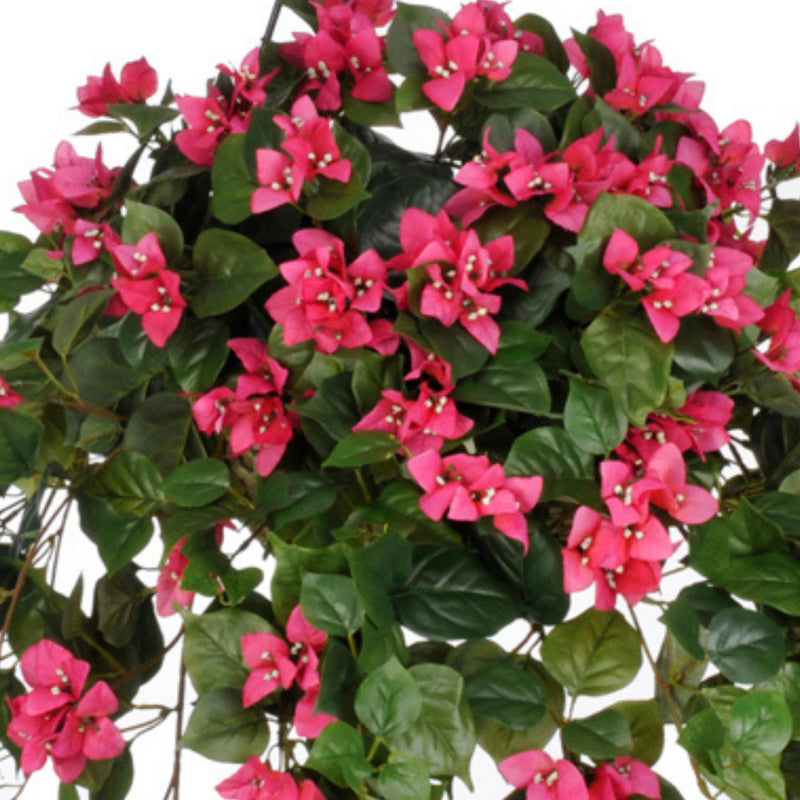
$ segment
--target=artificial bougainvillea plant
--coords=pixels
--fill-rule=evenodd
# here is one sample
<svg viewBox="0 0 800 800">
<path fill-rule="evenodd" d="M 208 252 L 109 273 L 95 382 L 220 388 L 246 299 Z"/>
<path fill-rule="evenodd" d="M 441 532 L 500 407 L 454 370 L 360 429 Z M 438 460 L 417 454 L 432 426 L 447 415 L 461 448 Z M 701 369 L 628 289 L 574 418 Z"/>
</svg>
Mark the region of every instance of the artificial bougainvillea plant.
<svg viewBox="0 0 800 800">
<path fill-rule="evenodd" d="M 778 189 L 799 173 L 800 133 L 758 147 L 745 120 L 717 123 L 702 108 L 703 84 L 664 64 L 654 44 L 637 42 L 618 15 L 600 13 L 594 27 L 565 41 L 536 13 L 513 20 L 495 0 L 469 2 L 451 19 L 434 8 L 377 0 L 293 0 L 288 4 L 311 28 L 278 45 L 268 36 L 236 66 L 220 65 L 204 96 L 157 92 L 159 78 L 145 59 L 105 70 L 78 89 L 78 110 L 95 119 L 81 133 L 133 135 L 131 159 L 113 168 L 95 151 L 62 142 L 52 163 L 21 183 L 21 212 L 41 231 L 38 240 L 0 233 L 0 302 L 10 321 L 0 349 L 0 481 L 6 492 L 0 532 L 1 739 L 23 774 L 54 769 L 69 800 L 83 784 L 96 800 L 125 798 L 132 780 L 131 741 L 145 728 L 175 718 L 177 746 L 232 765 L 215 792 L 236 800 L 428 800 L 450 796 L 455 778 L 470 786 L 470 760 L 477 746 L 494 758 L 512 797 L 533 800 L 677 799 L 680 792 L 650 768 L 661 754 L 664 725 L 675 726 L 704 796 L 768 800 L 800 797 L 800 322 L 795 311 L 800 284 L 790 265 L 800 250 L 800 202 Z M 56 590 L 55 571 L 70 511 L 106 566 L 86 615 L 81 581 L 68 595 Z M 182 648 L 178 703 L 131 727 L 140 686 L 155 677 L 171 647 Z M 375 129 L 407 122 L 409 112 L 432 114 L 441 136 L 429 156 L 406 150 Z M 624 688 L 645 657 L 654 675 L 653 697 L 614 703 L 587 717 L 575 714 L 575 700 Z M 636 613 L 640 603 L 661 608 L 661 652 L 647 648 Z M 662 574 L 691 567 L 699 576 L 674 597 L 660 593 Z M 491 637 L 520 619 L 530 630 L 509 653 Z M 136 558 L 155 536 L 164 547 L 158 577 Z M 570 615 L 570 594 L 594 586 L 594 608 Z M 181 614 L 180 634 L 165 646 L 158 616 Z M 177 799 L 180 759 L 166 791 Z M 184 700 L 187 675 L 198 700 Z"/>
</svg>

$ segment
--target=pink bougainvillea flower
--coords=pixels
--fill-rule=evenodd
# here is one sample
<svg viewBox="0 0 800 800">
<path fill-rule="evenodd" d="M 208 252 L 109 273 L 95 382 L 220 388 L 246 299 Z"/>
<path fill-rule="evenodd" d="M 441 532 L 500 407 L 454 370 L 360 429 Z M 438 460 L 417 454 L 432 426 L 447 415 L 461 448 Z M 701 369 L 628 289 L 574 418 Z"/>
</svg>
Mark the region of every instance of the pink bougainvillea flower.
<svg viewBox="0 0 800 800">
<path fill-rule="evenodd" d="M 104 681 L 98 681 L 86 692 L 73 709 L 68 711 L 60 731 L 50 750 L 55 772 L 64 783 L 74 781 L 82 771 L 88 759 L 99 760 L 114 758 L 122 753 L 125 747 L 125 742 L 118 728 L 108 717 L 118 710 L 118 701 L 111 689 Z"/>
<path fill-rule="evenodd" d="M 0 374 L 0 407 L 11 407 L 23 401 L 23 397 L 11 389 L 11 388 L 4 378 Z"/>
<path fill-rule="evenodd" d="M 300 781 L 298 785 L 299 793 L 298 800 L 327 800 L 313 781 L 309 779 L 305 779 Z"/>
<path fill-rule="evenodd" d="M 290 774 L 272 769 L 269 765 L 262 762 L 256 755 L 252 755 L 234 774 L 216 785 L 215 789 L 221 797 L 231 800 L 264 800 L 268 798 L 276 800 L 300 800 L 300 795 L 296 782 Z"/>
<path fill-rule="evenodd" d="M 79 266 L 90 262 L 98 258 L 104 249 L 109 252 L 121 244 L 119 237 L 107 223 L 95 223 L 82 219 L 78 219 L 73 226 L 74 238 L 71 251 L 71 258 L 74 265 Z"/>
<path fill-rule="evenodd" d="M 422 85 L 423 93 L 436 105 L 448 112 L 453 110 L 461 97 L 467 81 L 472 79 L 476 74 L 481 40 L 473 34 L 461 35 L 445 40 L 441 33 L 427 28 L 421 28 L 414 31 L 412 35 L 413 42 L 431 78 Z"/>
<path fill-rule="evenodd" d="M 617 595 L 622 595 L 630 605 L 635 605 L 646 595 L 657 590 L 661 581 L 662 573 L 661 565 L 657 562 L 640 560 L 632 558 L 612 569 L 601 569 L 596 577 L 595 592 L 595 607 L 600 610 L 610 610 L 615 607 Z"/>
<path fill-rule="evenodd" d="M 789 304 L 791 297 L 791 289 L 786 289 L 771 305 L 764 309 L 764 317 L 757 323 L 763 332 L 770 334 L 768 346 L 762 351 L 756 348 L 752 351 L 756 358 L 774 371 L 781 372 L 791 375 L 800 370 L 800 322 L 795 311 Z"/>
<path fill-rule="evenodd" d="M 106 64 L 102 76 L 88 76 L 86 85 L 77 88 L 77 96 L 79 101 L 78 110 L 90 117 L 99 117 L 108 113 L 108 104 L 140 103 L 150 97 L 157 91 L 158 79 L 155 71 L 144 58 L 124 64 L 118 82 L 114 76 L 110 64 Z"/>
<path fill-rule="evenodd" d="M 243 707 L 248 708 L 280 687 L 287 689 L 291 686 L 297 672 L 297 667 L 289 656 L 289 645 L 279 636 L 262 632 L 255 632 L 242 635 L 241 643 L 244 660 L 252 671 L 245 682 L 243 689 Z"/>
<path fill-rule="evenodd" d="M 166 259 L 160 246 L 156 233 L 151 231 L 143 236 L 135 245 L 125 244 L 118 244 L 111 249 L 111 254 L 116 268 L 124 277 L 136 280 L 155 275 L 166 267 Z"/>
<path fill-rule="evenodd" d="M 764 153 L 767 159 L 780 169 L 792 168 L 796 170 L 798 159 L 800 159 L 800 125 L 796 124 L 788 136 L 783 140 L 770 140 L 766 145 L 764 149 Z"/>
<path fill-rule="evenodd" d="M 192 413 L 198 428 L 205 434 L 220 433 L 222 429 L 231 423 L 230 416 L 226 411 L 229 404 L 237 398 L 236 392 L 227 387 L 217 387 L 203 394 L 195 400 L 192 406 Z"/>
<path fill-rule="evenodd" d="M 701 487 L 686 483 L 686 466 L 679 450 L 674 444 L 668 442 L 660 447 L 658 451 L 647 461 L 645 473 L 648 478 L 660 484 L 659 488 L 652 489 L 649 494 L 649 498 L 652 503 L 666 510 L 673 518 L 688 524 L 699 524 L 713 517 L 718 512 L 718 503 L 711 493 Z"/>
<path fill-rule="evenodd" d="M 661 797 L 661 791 L 657 775 L 644 763 L 629 756 L 622 756 L 614 759 L 613 763 L 606 763 L 599 765 L 589 789 L 590 800 L 626 800 L 633 795 L 639 795 L 656 800 Z"/>
<path fill-rule="evenodd" d="M 318 685 L 307 690 L 295 707 L 295 713 L 293 723 L 298 735 L 309 738 L 317 738 L 325 727 L 333 722 L 337 721 L 337 718 L 324 712 L 315 712 L 314 709 L 319 693 Z"/>
<path fill-rule="evenodd" d="M 731 328 L 739 333 L 743 327 L 757 322 L 764 316 L 764 311 L 755 300 L 744 294 L 749 270 L 753 267 L 754 260 L 748 253 L 729 247 L 717 246 L 712 250 L 704 277 L 709 290 L 708 296 L 699 311 L 710 316 L 721 326 Z"/>
<path fill-rule="evenodd" d="M 678 334 L 681 318 L 701 309 L 709 294 L 708 284 L 701 278 L 691 273 L 682 273 L 673 278 L 660 278 L 654 284 L 656 288 L 641 299 L 644 309 L 659 339 L 665 343 L 670 342 Z"/>
<path fill-rule="evenodd" d="M 180 584 L 189 559 L 182 553 L 181 548 L 188 538 L 184 536 L 175 543 L 164 565 L 160 570 L 156 585 L 156 611 L 161 616 L 169 616 L 175 613 L 174 605 L 189 607 L 194 599 L 195 591 L 181 589 Z"/>
<path fill-rule="evenodd" d="M 453 387 L 451 364 L 432 351 L 423 348 L 407 336 L 404 340 L 408 347 L 411 361 L 411 370 L 404 375 L 405 380 L 419 379 L 424 374 L 434 378 L 440 385 L 443 392 L 449 392 Z"/>
<path fill-rule="evenodd" d="M 141 315 L 142 327 L 149 339 L 158 347 L 163 347 L 179 325 L 186 303 L 180 293 L 180 275 L 170 270 L 164 269 L 151 277 L 134 280 L 120 276 L 111 280 L 111 285 L 116 288 L 123 304 L 133 312 Z"/>
<path fill-rule="evenodd" d="M 90 670 L 88 662 L 77 659 L 69 650 L 48 639 L 44 639 L 25 650 L 20 660 L 20 667 L 24 679 L 32 688 L 26 697 L 22 709 L 27 714 L 31 716 L 44 714 L 78 700 L 82 692 Z"/>
<path fill-rule="evenodd" d="M 23 711 L 28 696 L 22 696 L 6 699 L 12 717 L 7 727 L 6 732 L 11 741 L 21 748 L 20 765 L 26 776 L 43 767 L 57 736 L 68 709 L 64 706 L 57 710 L 37 715 L 28 715 Z"/>
<path fill-rule="evenodd" d="M 362 101 L 382 103 L 392 99 L 393 86 L 382 61 L 381 42 L 373 28 L 365 28 L 352 36 L 345 45 L 346 65 L 355 82 L 351 91 L 352 96 Z"/>
<path fill-rule="evenodd" d="M 231 428 L 230 441 L 233 456 L 238 456 L 252 448 L 256 448 L 256 471 L 263 477 L 269 475 L 277 465 L 293 435 L 291 423 L 282 400 L 276 395 L 250 397 L 245 400 L 236 399 L 228 407 Z"/>
<path fill-rule="evenodd" d="M 228 346 L 237 356 L 245 368 L 246 372 L 237 378 L 236 394 L 240 399 L 244 399 L 254 394 L 282 393 L 289 371 L 276 360 L 269 355 L 266 343 L 253 337 L 247 338 L 235 338 L 228 340 Z"/>
<path fill-rule="evenodd" d="M 733 399 L 718 391 L 698 389 L 689 394 L 683 406 L 679 409 L 679 413 L 687 418 L 682 425 L 692 439 L 692 446 L 699 455 L 719 449 L 731 439 L 726 428 L 731 419 L 735 404 Z"/>
<path fill-rule="evenodd" d="M 295 203 L 299 200 L 304 180 L 304 171 L 300 164 L 282 152 L 261 148 L 256 151 L 256 162 L 257 178 L 260 185 L 251 195 L 251 212 L 262 213 L 287 203 Z"/>
<path fill-rule="evenodd" d="M 498 764 L 498 768 L 505 779 L 518 789 L 525 789 L 526 800 L 589 800 L 588 791 L 582 775 L 576 766 L 565 759 L 554 759 L 542 750 L 531 750 L 518 753 L 505 759 Z"/>
<path fill-rule="evenodd" d="M 319 655 L 324 650 L 327 640 L 327 633 L 313 626 L 303 615 L 301 607 L 297 604 L 290 614 L 286 624 L 286 635 L 291 644 L 290 653 L 297 666 L 295 681 L 304 691 L 319 686 L 320 678 L 318 670 L 319 664 Z"/>
<path fill-rule="evenodd" d="M 566 545 L 562 550 L 564 569 L 564 591 L 571 593 L 587 588 L 595 579 L 596 571 L 601 569 L 615 553 L 616 536 L 614 527 L 610 521 L 595 510 L 586 506 L 579 506 L 575 513 Z"/>
</svg>

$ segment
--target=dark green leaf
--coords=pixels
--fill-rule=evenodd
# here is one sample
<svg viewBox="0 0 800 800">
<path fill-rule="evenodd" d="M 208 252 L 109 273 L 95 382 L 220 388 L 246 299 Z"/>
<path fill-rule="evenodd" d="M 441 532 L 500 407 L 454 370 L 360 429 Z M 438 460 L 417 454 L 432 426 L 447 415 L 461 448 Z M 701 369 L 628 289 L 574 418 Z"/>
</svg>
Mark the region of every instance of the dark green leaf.
<svg viewBox="0 0 800 800">
<path fill-rule="evenodd" d="M 364 754 L 364 742 L 359 733 L 350 725 L 338 721 L 326 726 L 314 743 L 305 766 L 321 774 L 338 786 L 357 789 L 360 783 L 372 773 L 372 768 Z"/>
<path fill-rule="evenodd" d="M 89 328 L 104 308 L 113 292 L 112 290 L 91 291 L 77 297 L 65 304 L 57 306 L 52 317 L 53 330 L 52 335 L 52 346 L 61 355 L 67 355 L 73 351 L 75 347 L 89 332 Z"/>
<path fill-rule="evenodd" d="M 138 315 L 130 313 L 121 321 L 117 340 L 121 351 L 128 364 L 136 371 L 151 374 L 157 371 L 163 363 L 165 356 L 162 348 L 156 347 L 142 328 L 141 319 Z"/>
<path fill-rule="evenodd" d="M 408 800 L 412 798 L 416 800 L 430 800 L 431 792 L 426 765 L 421 758 L 400 753 L 391 755 L 388 761 L 381 767 L 377 778 L 373 784 L 377 793 L 387 800 Z"/>
<path fill-rule="evenodd" d="M 636 632 L 617 611 L 603 611 L 589 609 L 578 617 L 555 627 L 546 638 L 542 646 L 542 660 L 549 672 L 573 695 L 602 695 L 622 688 L 632 681 L 641 666 L 641 652 L 639 638 Z"/>
<path fill-rule="evenodd" d="M 139 618 L 142 613 L 153 613 L 149 590 L 136 576 L 135 567 L 130 564 L 112 576 L 106 574 L 97 582 L 95 590 L 95 608 L 98 620 L 98 627 L 106 642 L 121 649 L 130 643 L 139 626 Z"/>
<path fill-rule="evenodd" d="M 766 272 L 773 275 L 780 275 L 785 271 L 800 252 L 800 201 L 792 199 L 774 199 L 771 205 L 767 218 L 770 228 L 768 240 L 759 266 Z"/>
<path fill-rule="evenodd" d="M 162 392 L 149 397 L 138 405 L 128 421 L 122 446 L 127 450 L 146 454 L 164 475 L 169 474 L 181 461 L 186 440 L 192 421 L 191 407 L 187 399 L 172 392 Z"/>
<path fill-rule="evenodd" d="M 0 485 L 12 483 L 18 479 L 30 475 L 35 469 L 38 455 L 45 431 L 44 425 L 36 418 L 10 408 L 0 408 Z"/>
<path fill-rule="evenodd" d="M 596 318 L 586 330 L 581 339 L 581 346 L 590 366 L 598 378 L 606 387 L 634 425 L 643 426 L 649 413 L 660 406 L 666 396 L 674 345 L 662 343 L 647 325 L 634 319 L 605 315 Z"/>
<path fill-rule="evenodd" d="M 587 755 L 595 760 L 605 760 L 630 753 L 632 746 L 631 732 L 626 718 L 615 709 L 606 709 L 589 717 L 570 721 L 562 729 L 562 740 L 565 747 L 577 753 Z"/>
<path fill-rule="evenodd" d="M 193 319 L 185 319 L 179 328 L 169 339 L 165 347 L 168 362 L 174 376 L 182 390 L 190 393 L 206 391 L 212 387 L 230 353 L 227 343 L 230 335 L 228 327 L 221 321 L 207 318 L 201 322 Z"/>
<path fill-rule="evenodd" d="M 420 688 L 423 700 L 422 711 L 413 728 L 401 734 L 388 737 L 392 747 L 406 754 L 420 758 L 426 765 L 430 775 L 458 775 L 470 786 L 469 767 L 476 741 L 473 721 L 465 695 L 463 678 L 450 667 L 438 664 L 420 664 L 412 667 L 409 671 Z"/>
<path fill-rule="evenodd" d="M 569 60 L 560 38 L 558 34 L 550 22 L 537 14 L 528 13 L 514 20 L 514 29 L 519 30 L 526 30 L 537 34 L 542 38 L 544 46 L 544 56 L 558 67 L 565 74 L 569 68 Z"/>
<path fill-rule="evenodd" d="M 241 645 L 242 634 L 254 632 L 274 633 L 273 629 L 263 618 L 239 609 L 222 609 L 201 615 L 183 614 L 185 627 L 184 662 L 195 690 L 201 695 L 219 687 L 228 687 L 240 690 L 250 673 L 243 660 Z M 241 691 L 238 692 L 238 704 L 241 709 Z"/>
<path fill-rule="evenodd" d="M 416 721 L 422 711 L 422 695 L 416 683 L 409 672 L 402 666 L 396 658 L 392 657 L 383 665 L 370 673 L 360 686 L 355 698 L 355 710 L 359 719 L 374 735 L 386 738 L 402 733 L 410 728 Z"/>
<path fill-rule="evenodd" d="M 542 682 L 534 675 L 509 663 L 497 663 L 466 678 L 466 691 L 470 706 L 474 714 L 494 720 L 511 729 L 526 729 L 536 725 L 545 713 L 545 691 Z"/>
<path fill-rule="evenodd" d="M 575 98 L 575 90 L 571 83 L 555 65 L 544 57 L 528 53 L 520 53 L 515 60 L 509 77 L 502 81 L 477 90 L 474 96 L 474 101 L 489 108 L 496 109 L 526 107 L 545 112 L 559 108 Z"/>
<path fill-rule="evenodd" d="M 776 674 L 785 660 L 785 631 L 762 614 L 741 608 L 723 610 L 713 617 L 709 626 L 707 646 L 712 661 L 728 679 L 735 682 L 750 683 L 766 680 Z"/>
<path fill-rule="evenodd" d="M 90 793 L 89 800 L 123 800 L 127 797 L 133 782 L 134 769 L 130 749 L 126 747 L 122 754 L 115 759 L 107 778 L 99 789 Z M 78 800 L 77 793 L 74 800 Z M 65 800 L 60 796 L 58 800 Z M 61 786 L 70 786 L 68 783 Z"/>
<path fill-rule="evenodd" d="M 592 87 L 598 95 L 602 96 L 616 87 L 617 83 L 616 61 L 614 55 L 609 48 L 597 39 L 590 35 L 581 33 L 573 29 L 573 37 L 585 56 L 589 72 L 589 78 Z"/>
<path fill-rule="evenodd" d="M 394 458 L 397 453 L 399 444 L 396 436 L 383 431 L 366 430 L 351 432 L 338 442 L 331 453 L 321 466 L 326 467 L 353 468 L 381 462 Z"/>
<path fill-rule="evenodd" d="M 581 449 L 593 454 L 601 454 L 608 453 L 622 441 L 627 433 L 628 423 L 623 411 L 608 391 L 599 387 L 592 386 L 577 378 L 570 378 L 569 393 L 564 410 L 564 426 L 571 438 Z"/>
<path fill-rule="evenodd" d="M 155 232 L 160 246 L 169 265 L 175 267 L 180 265 L 182 260 L 184 243 L 183 234 L 180 227 L 174 218 L 167 213 L 158 208 L 129 200 L 125 203 L 126 213 L 123 219 L 122 230 L 123 241 L 130 244 L 136 244 L 142 237 L 151 232 Z"/>
<path fill-rule="evenodd" d="M 226 225 L 236 225 L 251 216 L 251 197 L 257 185 L 245 159 L 245 134 L 234 134 L 227 137 L 215 152 L 214 162 L 211 170 L 212 194 L 212 214 Z"/>
<path fill-rule="evenodd" d="M 475 638 L 492 635 L 515 618 L 519 609 L 516 600 L 507 589 L 488 574 L 476 558 L 464 550 L 421 546 L 415 548 L 412 571 L 405 583 L 393 596 L 399 621 L 422 636 L 437 640 L 461 638 Z"/>
<path fill-rule="evenodd" d="M 653 700 L 647 701 L 620 701 L 609 708 L 619 713 L 627 720 L 632 740 L 632 746 L 629 752 L 631 756 L 651 766 L 658 761 L 662 753 L 664 742 L 664 725 L 662 715 L 657 702 Z"/>
<path fill-rule="evenodd" d="M 102 465 L 90 481 L 89 489 L 96 497 L 108 501 L 115 511 L 122 514 L 127 513 L 146 516 L 158 511 L 165 501 L 162 478 L 154 464 L 148 456 L 140 452 L 123 450 Z"/>
<path fill-rule="evenodd" d="M 340 373 L 325 380 L 310 399 L 296 406 L 297 412 L 303 417 L 307 417 L 320 424 L 334 440 L 339 441 L 351 433 L 352 427 L 360 417 L 351 388 L 351 373 Z"/>
<path fill-rule="evenodd" d="M 171 121 L 179 115 L 179 111 L 172 107 L 156 105 L 149 105 L 142 103 L 109 103 L 107 107 L 109 116 L 130 120 L 135 125 L 140 137 L 145 137 L 152 133 L 155 129 L 166 123 Z"/>
<path fill-rule="evenodd" d="M 96 407 L 105 408 L 110 407 L 146 380 L 149 376 L 132 369 L 123 356 L 119 346 L 115 340 L 103 338 L 90 338 L 72 355 L 68 362 L 70 373 L 75 380 L 77 392 L 85 403 Z"/>
<path fill-rule="evenodd" d="M 211 760 L 224 762 L 243 763 L 252 755 L 263 753 L 270 737 L 267 722 L 261 710 L 256 707 L 242 708 L 241 691 L 230 688 L 214 688 L 199 697 L 193 710 L 184 733 L 180 741 L 180 746 L 190 749 Z"/>
<path fill-rule="evenodd" d="M 532 203 L 522 203 L 512 208 L 496 206 L 492 208 L 475 223 L 474 228 L 478 233 L 481 241 L 485 243 L 504 235 L 513 235 L 515 254 L 512 275 L 522 271 L 540 250 L 548 238 L 550 227 L 540 207 Z"/>
<path fill-rule="evenodd" d="M 404 75 L 427 71 L 412 40 L 412 33 L 419 28 L 428 28 L 438 31 L 440 28 L 437 20 L 449 25 L 450 19 L 442 12 L 432 7 L 413 5 L 400 2 L 397 5 L 397 12 L 389 28 L 386 41 L 386 49 L 389 62 L 393 70 Z"/>
<path fill-rule="evenodd" d="M 164 487 L 167 497 L 178 505 L 189 508 L 207 505 L 225 494 L 230 486 L 230 478 L 228 467 L 221 461 L 211 458 L 203 458 L 190 461 L 176 468 L 165 482 Z"/>
<path fill-rule="evenodd" d="M 300 598 L 303 614 L 315 626 L 333 635 L 346 636 L 356 631 L 364 621 L 364 610 L 359 601 L 353 581 L 350 577 L 341 575 L 308 573 L 302 577 Z"/>
<path fill-rule="evenodd" d="M 716 384 L 720 377 L 730 366 L 736 353 L 736 344 L 734 335 L 730 330 L 721 327 L 713 320 L 703 315 L 689 315 L 681 320 L 680 330 L 675 340 L 674 360 L 676 364 L 694 380 Z"/>
<path fill-rule="evenodd" d="M 197 281 L 189 298 L 190 307 L 200 318 L 222 314 L 231 310 L 243 302 L 261 285 L 278 274 L 278 268 L 264 249 L 247 237 L 237 233 L 221 229 L 209 229 L 202 232 L 196 242 L 193 254 L 193 265 Z"/>
</svg>

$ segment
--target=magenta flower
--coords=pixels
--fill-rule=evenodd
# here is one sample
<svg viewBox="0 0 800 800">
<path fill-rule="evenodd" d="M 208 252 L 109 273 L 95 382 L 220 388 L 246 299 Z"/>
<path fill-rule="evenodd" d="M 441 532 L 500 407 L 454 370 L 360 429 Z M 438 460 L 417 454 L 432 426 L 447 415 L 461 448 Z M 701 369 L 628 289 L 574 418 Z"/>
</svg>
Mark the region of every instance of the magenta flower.
<svg viewBox="0 0 800 800">
<path fill-rule="evenodd" d="M 264 764 L 256 755 L 252 755 L 233 775 L 219 783 L 215 788 L 222 797 L 231 800 L 300 800 L 300 794 L 294 778 L 288 773 L 273 770 L 268 764 Z"/>
<path fill-rule="evenodd" d="M 236 388 L 236 396 L 243 399 L 255 394 L 282 393 L 289 371 L 269 355 L 266 343 L 256 338 L 233 338 L 228 341 L 228 346 L 237 356 L 245 368 L 246 372 L 238 377 Z"/>
<path fill-rule="evenodd" d="M 644 763 L 629 756 L 622 756 L 614 759 L 612 763 L 601 764 L 597 769 L 593 780 L 589 788 L 589 794 L 590 800 L 625 800 L 633 795 L 639 795 L 656 800 L 662 796 L 657 775 Z"/>
<path fill-rule="evenodd" d="M 233 421 L 227 410 L 230 403 L 237 398 L 236 392 L 224 386 L 215 388 L 203 394 L 195 400 L 192 406 L 192 413 L 199 430 L 207 434 L 219 433 Z"/>
<path fill-rule="evenodd" d="M 763 332 L 770 334 L 769 344 L 764 351 L 754 349 L 752 354 L 772 370 L 792 375 L 800 369 L 800 322 L 796 313 L 789 305 L 791 290 L 787 289 L 769 306 L 764 311 L 764 317 L 757 323 Z"/>
<path fill-rule="evenodd" d="M 245 400 L 234 400 L 229 407 L 231 431 L 230 440 L 232 454 L 237 457 L 252 448 L 256 449 L 256 469 L 259 475 L 266 477 L 275 469 L 292 437 L 292 427 L 281 398 L 275 395 L 249 397 Z"/>
<path fill-rule="evenodd" d="M 588 800 L 589 796 L 587 788 L 581 773 L 575 765 L 565 759 L 555 760 L 542 750 L 531 750 L 518 753 L 505 759 L 498 764 L 498 768 L 505 779 L 518 789 L 525 789 L 526 800 Z"/>
<path fill-rule="evenodd" d="M 304 180 L 304 172 L 299 162 L 280 152 L 266 149 L 257 149 L 256 154 L 256 164 L 257 178 L 260 185 L 253 193 L 251 200 L 251 212 L 262 213 L 287 203 L 295 203 L 299 200 Z"/>
<path fill-rule="evenodd" d="M 782 169 L 791 168 L 797 170 L 797 163 L 800 158 L 800 125 L 796 124 L 788 136 L 783 140 L 770 140 L 766 145 L 764 149 L 764 153 L 767 159 L 773 163 L 777 168 Z"/>
<path fill-rule="evenodd" d="M 11 407 L 23 401 L 23 397 L 11 389 L 9 385 L 4 378 L 0 374 L 0 407 Z"/>
<path fill-rule="evenodd" d="M 309 738 L 317 738 L 325 727 L 333 722 L 337 721 L 337 718 L 324 712 L 315 712 L 314 708 L 319 694 L 319 684 L 308 689 L 296 705 L 293 722 L 297 735 Z"/>
<path fill-rule="evenodd" d="M 629 559 L 624 563 L 620 564 L 613 569 L 604 569 L 600 571 L 596 580 L 595 591 L 595 607 L 600 610 L 610 610 L 615 607 L 617 595 L 621 594 L 630 605 L 635 605 L 646 595 L 657 590 L 661 581 L 662 573 L 661 565 L 657 562 L 634 559 Z"/>
<path fill-rule="evenodd" d="M 414 31 L 412 38 L 431 79 L 422 84 L 422 91 L 431 102 L 448 112 L 453 111 L 463 92 L 467 82 L 476 76 L 481 40 L 473 34 L 461 35 L 445 40 L 441 33 L 430 29 L 421 28 Z"/>
<path fill-rule="evenodd" d="M 151 231 L 143 236 L 135 245 L 119 244 L 110 249 L 116 269 L 126 278 L 137 280 L 154 275 L 162 271 L 166 266 L 166 259 L 160 246 L 156 233 Z"/>
<path fill-rule="evenodd" d="M 82 219 L 77 219 L 73 227 L 74 238 L 71 251 L 71 258 L 74 265 L 79 266 L 97 259 L 104 249 L 109 252 L 122 244 L 119 237 L 107 223 L 95 223 Z"/>
<path fill-rule="evenodd" d="M 164 565 L 160 570 L 156 585 L 156 611 L 161 616 L 169 616 L 175 613 L 174 605 L 189 607 L 194 599 L 195 591 L 181 589 L 180 584 L 189 559 L 182 553 L 181 549 L 188 537 L 184 536 L 178 540 L 172 548 Z"/>
<path fill-rule="evenodd" d="M 290 614 L 286 624 L 286 635 L 291 644 L 290 652 L 297 665 L 296 682 L 301 688 L 307 690 L 318 686 L 320 680 L 318 671 L 319 661 L 319 655 L 324 650 L 327 640 L 327 633 L 313 626 L 304 616 L 301 607 L 297 604 Z"/>
<path fill-rule="evenodd" d="M 136 61 L 126 63 L 122 69 L 119 82 L 114 76 L 110 64 L 106 64 L 102 76 L 88 76 L 86 85 L 77 88 L 77 96 L 79 101 L 78 110 L 90 117 L 99 117 L 108 113 L 108 104 L 142 103 L 156 92 L 158 80 L 155 70 L 150 66 L 145 58 L 141 58 Z"/>
<path fill-rule="evenodd" d="M 279 687 L 287 689 L 291 686 L 297 672 L 297 668 L 290 658 L 288 644 L 279 636 L 262 632 L 245 633 L 241 639 L 242 651 L 245 662 L 252 671 L 245 682 L 243 689 L 243 706 L 246 708 L 256 703 Z"/>
<path fill-rule="evenodd" d="M 579 506 L 575 513 L 566 545 L 562 550 L 564 570 L 564 591 L 571 593 L 585 589 L 595 580 L 597 571 L 610 562 L 616 561 L 616 547 L 617 541 L 615 529 L 611 522 L 594 509 L 586 506 Z"/>
<path fill-rule="evenodd" d="M 758 322 L 764 315 L 764 310 L 750 297 L 744 293 L 747 280 L 747 274 L 753 266 L 753 258 L 746 253 L 734 248 L 717 246 L 712 250 L 704 278 L 709 288 L 709 295 L 699 311 L 712 317 L 721 326 L 731 328 L 740 333 L 743 327 Z"/>
</svg>

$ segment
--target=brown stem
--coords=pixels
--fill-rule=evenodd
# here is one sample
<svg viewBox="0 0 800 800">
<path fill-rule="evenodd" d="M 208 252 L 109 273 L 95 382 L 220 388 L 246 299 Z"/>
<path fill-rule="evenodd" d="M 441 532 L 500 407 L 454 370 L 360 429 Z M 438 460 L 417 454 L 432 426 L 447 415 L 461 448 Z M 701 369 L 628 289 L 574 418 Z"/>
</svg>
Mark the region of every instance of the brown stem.
<svg viewBox="0 0 800 800">
<path fill-rule="evenodd" d="M 148 669 L 171 650 L 180 640 L 184 633 L 183 626 L 173 639 L 158 653 L 152 656 L 134 668 L 126 672 L 118 678 L 112 683 L 111 688 L 115 690 L 120 686 L 135 676 Z"/>
<path fill-rule="evenodd" d="M 183 723 L 183 711 L 185 696 L 186 676 L 187 672 L 183 657 L 181 657 L 178 691 L 178 698 L 176 706 L 176 730 L 174 752 L 173 769 L 171 778 L 163 799 L 168 800 L 171 793 L 174 800 L 179 800 L 181 765 L 181 749 L 179 746 L 179 741 L 182 735 Z"/>
</svg>

